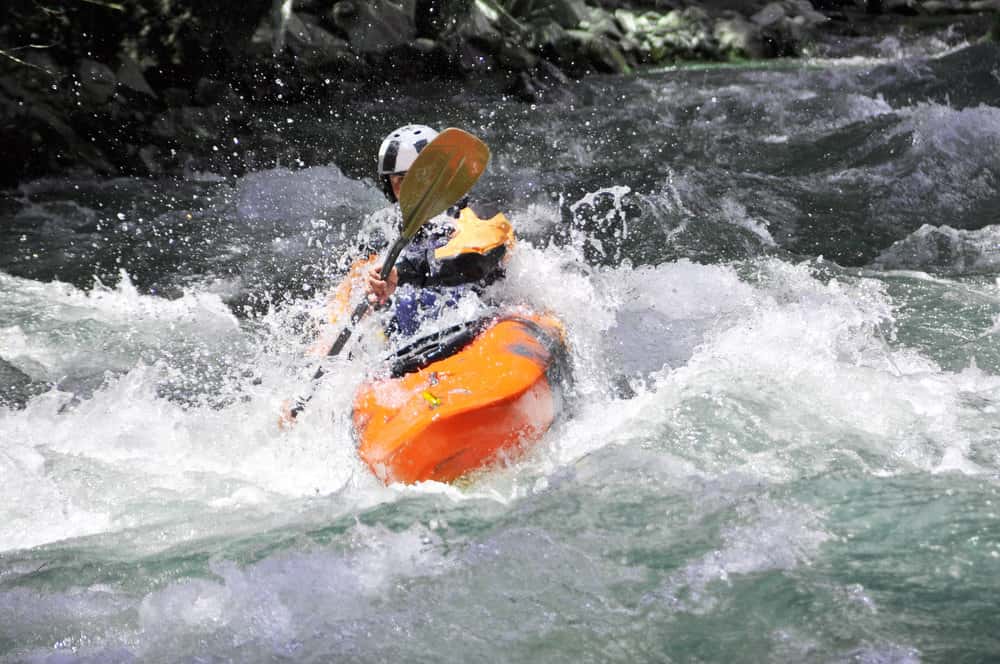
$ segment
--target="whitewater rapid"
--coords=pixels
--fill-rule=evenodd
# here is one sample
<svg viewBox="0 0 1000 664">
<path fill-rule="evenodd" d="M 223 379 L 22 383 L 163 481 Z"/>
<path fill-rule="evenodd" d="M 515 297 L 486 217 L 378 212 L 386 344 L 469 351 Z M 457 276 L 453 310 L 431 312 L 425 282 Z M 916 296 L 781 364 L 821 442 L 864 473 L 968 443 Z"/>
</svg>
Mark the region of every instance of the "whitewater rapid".
<svg viewBox="0 0 1000 664">
<path fill-rule="evenodd" d="M 453 485 L 383 486 L 357 458 L 349 421 L 353 391 L 387 348 L 374 315 L 356 332 L 351 356 L 327 360 L 313 400 L 290 432 L 276 425 L 281 402 L 302 392 L 318 362 L 303 355 L 324 315 L 325 297 L 363 245 L 392 235 L 396 219 L 372 181 L 332 165 L 267 169 L 229 180 L 204 174 L 153 182 L 125 179 L 34 182 L 9 195 L 8 233 L 0 234 L 0 650 L 2 661 L 622 661 L 990 661 L 1000 652 L 995 626 L 1000 616 L 1000 495 L 1000 286 L 995 269 L 998 127 L 992 49 L 979 45 L 933 57 L 905 52 L 881 62 L 815 63 L 806 68 L 666 72 L 580 83 L 573 102 L 556 113 L 491 99 L 465 113 L 435 97 L 406 99 L 398 115 L 374 102 L 358 111 L 390 126 L 424 113 L 484 134 L 496 155 L 476 197 L 503 205 L 519 236 L 504 279 L 487 294 L 512 306 L 551 311 L 566 323 L 574 375 L 561 420 L 525 456 Z M 443 327 L 485 313 L 484 301 L 470 296 L 438 323 Z"/>
</svg>

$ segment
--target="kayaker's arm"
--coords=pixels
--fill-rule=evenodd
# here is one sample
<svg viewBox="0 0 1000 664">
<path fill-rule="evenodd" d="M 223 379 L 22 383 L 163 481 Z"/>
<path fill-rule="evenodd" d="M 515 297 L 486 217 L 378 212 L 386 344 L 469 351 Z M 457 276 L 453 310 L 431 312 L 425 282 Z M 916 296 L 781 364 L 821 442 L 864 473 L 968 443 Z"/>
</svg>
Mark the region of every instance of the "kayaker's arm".
<svg viewBox="0 0 1000 664">
<path fill-rule="evenodd" d="M 374 295 L 374 302 L 382 306 L 392 295 L 399 283 L 399 273 L 397 268 L 393 268 L 386 280 L 381 280 L 381 264 L 371 269 L 366 276 L 366 290 L 370 301 Z"/>
<path fill-rule="evenodd" d="M 378 256 L 369 250 L 365 251 L 365 256 L 354 261 L 350 267 L 347 274 L 337 287 L 328 297 L 326 305 L 326 321 L 330 325 L 319 325 L 315 340 L 310 345 L 306 351 L 307 356 L 325 357 L 337 338 L 337 329 L 349 315 L 353 304 L 357 301 L 357 293 L 365 284 L 365 278 L 370 268 L 376 261 Z"/>
</svg>

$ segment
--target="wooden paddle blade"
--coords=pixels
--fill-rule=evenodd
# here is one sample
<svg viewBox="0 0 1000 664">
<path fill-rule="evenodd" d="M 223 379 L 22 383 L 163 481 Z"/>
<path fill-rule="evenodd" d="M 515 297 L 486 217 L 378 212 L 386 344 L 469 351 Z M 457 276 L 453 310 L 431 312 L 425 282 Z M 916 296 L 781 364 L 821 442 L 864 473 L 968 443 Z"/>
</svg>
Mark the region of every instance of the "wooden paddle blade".
<svg viewBox="0 0 1000 664">
<path fill-rule="evenodd" d="M 399 199 L 404 221 L 403 236 L 410 239 L 427 220 L 443 212 L 456 203 L 468 192 L 485 170 L 490 157 L 490 150 L 484 143 L 474 136 L 460 129 L 448 128 L 443 131 L 421 151 L 405 176 L 401 187 Z"/>
</svg>

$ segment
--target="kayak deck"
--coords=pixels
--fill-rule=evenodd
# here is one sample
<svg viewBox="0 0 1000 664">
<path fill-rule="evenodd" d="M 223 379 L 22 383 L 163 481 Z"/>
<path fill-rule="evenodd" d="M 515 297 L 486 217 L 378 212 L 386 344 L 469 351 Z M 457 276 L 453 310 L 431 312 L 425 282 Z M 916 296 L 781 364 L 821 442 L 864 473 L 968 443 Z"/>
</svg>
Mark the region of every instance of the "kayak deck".
<svg viewBox="0 0 1000 664">
<path fill-rule="evenodd" d="M 501 317 L 456 354 L 399 377 L 370 381 L 361 387 L 355 398 L 353 418 L 359 442 L 359 456 L 383 482 L 452 481 L 471 471 L 490 465 L 500 459 L 515 457 L 544 434 L 557 416 L 557 386 L 552 376 L 561 363 L 565 352 L 563 326 L 553 317 L 539 315 Z"/>
</svg>

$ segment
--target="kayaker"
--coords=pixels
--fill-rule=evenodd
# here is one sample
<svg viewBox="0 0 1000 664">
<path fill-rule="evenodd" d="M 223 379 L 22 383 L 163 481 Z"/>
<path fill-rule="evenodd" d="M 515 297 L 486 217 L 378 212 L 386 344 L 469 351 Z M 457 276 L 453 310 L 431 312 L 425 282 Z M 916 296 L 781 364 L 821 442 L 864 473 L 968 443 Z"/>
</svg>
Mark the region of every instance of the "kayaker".
<svg viewBox="0 0 1000 664">
<path fill-rule="evenodd" d="M 498 213 L 486 219 L 478 217 L 465 199 L 443 214 L 424 223 L 398 257 L 387 279 L 381 281 L 377 254 L 355 262 L 347 276 L 330 296 L 328 303 L 330 325 L 325 327 L 308 351 L 309 355 L 326 356 L 348 319 L 357 289 L 362 288 L 372 304 L 391 307 L 391 315 L 385 330 L 388 337 L 405 338 L 414 335 L 424 321 L 436 318 L 446 307 L 455 305 L 462 295 L 474 291 L 482 296 L 485 287 L 504 276 L 504 262 L 515 241 L 511 225 L 503 214 Z M 384 193 L 392 202 L 397 203 L 405 174 L 420 153 L 439 133 L 425 125 L 407 125 L 394 130 L 382 143 L 378 153 L 377 174 Z M 292 424 L 298 411 L 309 397 L 283 402 L 279 425 L 283 428 Z"/>
<path fill-rule="evenodd" d="M 486 219 L 481 218 L 470 208 L 467 198 L 444 214 L 424 224 L 400 256 L 386 281 L 380 279 L 380 264 L 374 265 L 365 274 L 365 287 L 369 298 L 374 304 L 391 306 L 393 314 L 386 331 L 391 336 L 412 336 L 424 320 L 437 318 L 445 307 L 454 305 L 458 298 L 470 291 L 482 294 L 484 288 L 504 276 L 503 265 L 514 242 L 511 225 L 503 214 L 496 214 Z M 383 141 L 378 152 L 378 176 L 384 193 L 392 202 L 397 203 L 404 176 L 422 149 L 439 133 L 426 125 L 406 125 L 391 132 Z"/>
</svg>

